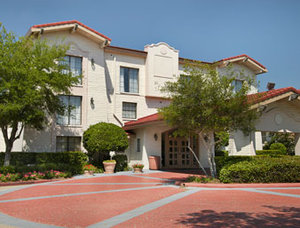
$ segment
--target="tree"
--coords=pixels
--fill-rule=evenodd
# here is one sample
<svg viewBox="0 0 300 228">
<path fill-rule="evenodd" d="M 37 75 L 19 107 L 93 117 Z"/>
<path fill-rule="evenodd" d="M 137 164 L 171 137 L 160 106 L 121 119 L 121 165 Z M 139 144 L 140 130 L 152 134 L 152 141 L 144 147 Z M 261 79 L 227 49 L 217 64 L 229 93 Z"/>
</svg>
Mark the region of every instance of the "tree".
<svg viewBox="0 0 300 228">
<path fill-rule="evenodd" d="M 230 131 L 241 130 L 246 134 L 254 130 L 254 122 L 257 118 L 257 114 L 256 110 L 250 110 L 250 105 L 247 101 L 247 94 L 254 79 L 246 77 L 241 89 L 237 92 L 231 82 L 237 78 L 243 76 L 243 72 L 237 73 L 229 66 L 226 70 L 217 68 L 217 65 L 209 65 L 198 62 L 195 62 L 186 64 L 185 69 L 185 74 L 180 76 L 176 82 L 167 82 L 162 90 L 172 99 L 170 105 L 160 110 L 164 118 L 169 125 L 177 128 L 176 134 L 189 137 L 190 133 L 195 133 L 199 135 L 201 141 L 207 149 L 208 153 L 211 176 L 216 177 L 216 167 L 214 157 L 214 133 L 222 131 Z M 190 151 L 195 155 L 194 151 L 189 147 Z M 203 168 L 199 161 L 199 165 Z"/>
<path fill-rule="evenodd" d="M 100 155 L 107 155 L 111 151 L 124 151 L 128 146 L 128 140 L 126 132 L 120 127 L 114 124 L 110 123 L 101 122 L 91 126 L 84 132 L 83 137 L 83 147 L 87 150 L 89 155 L 92 156 L 96 153 L 100 152 Z"/>
<path fill-rule="evenodd" d="M 77 83 L 79 77 L 74 77 L 70 74 L 62 73 L 68 66 L 58 63 L 64 59 L 68 46 L 57 45 L 49 46 L 46 40 L 35 39 L 31 37 L 17 37 L 13 33 L 9 32 L 0 24 L 0 126 L 4 139 L 6 145 L 4 167 L 10 164 L 11 151 L 14 143 L 20 136 L 25 126 L 31 127 L 40 130 L 46 126 L 48 119 L 56 113 L 63 114 L 65 107 L 60 101 L 58 94 L 70 94 L 70 89 L 73 84 Z"/>
</svg>

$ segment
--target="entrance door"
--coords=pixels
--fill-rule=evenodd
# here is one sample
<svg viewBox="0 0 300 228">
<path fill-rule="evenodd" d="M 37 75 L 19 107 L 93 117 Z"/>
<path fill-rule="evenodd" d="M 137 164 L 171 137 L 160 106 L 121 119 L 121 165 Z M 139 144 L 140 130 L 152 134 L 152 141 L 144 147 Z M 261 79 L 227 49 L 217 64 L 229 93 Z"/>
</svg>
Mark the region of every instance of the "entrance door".
<svg viewBox="0 0 300 228">
<path fill-rule="evenodd" d="M 198 164 L 192 153 L 188 148 L 188 142 L 187 138 L 183 137 L 174 137 L 172 134 L 173 130 L 172 132 L 168 132 L 164 134 L 164 146 L 165 158 L 164 167 L 170 169 L 185 169 L 198 168 Z M 191 137 L 191 146 L 198 157 L 199 152 L 198 147 L 198 138 L 195 134 L 195 136 Z"/>
</svg>

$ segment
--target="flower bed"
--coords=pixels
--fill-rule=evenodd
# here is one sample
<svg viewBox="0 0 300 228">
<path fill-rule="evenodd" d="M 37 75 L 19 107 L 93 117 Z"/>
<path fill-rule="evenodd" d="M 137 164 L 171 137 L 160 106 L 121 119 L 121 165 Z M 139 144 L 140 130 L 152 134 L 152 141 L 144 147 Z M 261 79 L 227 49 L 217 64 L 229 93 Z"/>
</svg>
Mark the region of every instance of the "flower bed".
<svg viewBox="0 0 300 228">
<path fill-rule="evenodd" d="M 43 172 L 39 172 L 33 171 L 35 172 L 19 173 L 11 173 L 1 174 L 0 172 L 0 182 L 7 182 L 24 181 L 37 180 L 44 179 L 63 178 L 69 177 L 69 174 L 67 173 L 54 170 L 50 170 L 50 171 Z"/>
</svg>

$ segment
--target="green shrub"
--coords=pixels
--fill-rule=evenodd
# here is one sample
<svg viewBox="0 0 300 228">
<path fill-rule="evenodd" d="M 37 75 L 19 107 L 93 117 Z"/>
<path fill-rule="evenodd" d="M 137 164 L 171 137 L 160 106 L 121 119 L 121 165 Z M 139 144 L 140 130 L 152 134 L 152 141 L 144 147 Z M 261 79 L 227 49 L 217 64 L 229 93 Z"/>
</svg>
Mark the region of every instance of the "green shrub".
<svg viewBox="0 0 300 228">
<path fill-rule="evenodd" d="M 263 148 L 264 150 L 268 150 L 273 143 L 281 143 L 285 146 L 287 150 L 287 154 L 290 155 L 294 155 L 295 153 L 295 136 L 293 133 L 275 132 L 276 133 L 271 133 L 272 136 L 270 141 L 265 144 Z"/>
<path fill-rule="evenodd" d="M 220 171 L 219 176 L 220 181 L 227 183 L 233 183 L 231 182 L 240 183 L 269 183 L 292 182 L 300 182 L 300 157 L 283 156 L 279 157 L 260 156 L 256 156 L 251 158 L 241 161 L 234 163 L 228 164 L 223 166 Z"/>
<path fill-rule="evenodd" d="M 11 152 L 11 166 L 13 166 L 15 170 L 13 171 L 9 171 L 10 173 L 17 172 L 47 171 L 52 169 L 55 170 L 70 172 L 73 174 L 79 174 L 83 172 L 83 167 L 87 160 L 87 156 L 85 153 L 78 151 L 80 152 L 46 152 L 42 153 L 28 152 Z M 0 153 L 0 161 L 2 165 L 4 161 L 4 157 L 5 153 Z"/>
<path fill-rule="evenodd" d="M 256 153 L 256 155 L 261 156 L 259 155 L 269 156 L 273 156 L 271 157 L 275 156 L 279 156 L 286 155 L 286 152 L 283 152 L 279 150 L 257 150 Z"/>
<path fill-rule="evenodd" d="M 16 171 L 15 172 L 15 167 L 11 166 L 4 166 L 6 167 L 3 166 L 1 167 L 0 168 L 0 173 L 5 175 L 9 173 L 15 173 Z"/>
<path fill-rule="evenodd" d="M 274 143 L 270 145 L 270 150 L 279 150 L 283 155 L 287 155 L 287 150 L 284 144 L 280 143 Z"/>
<path fill-rule="evenodd" d="M 117 172 L 121 171 L 125 171 L 128 166 L 128 162 L 127 157 L 125 154 L 118 154 L 114 156 L 113 159 L 116 160 L 116 164 L 115 171 Z"/>
<path fill-rule="evenodd" d="M 228 156 L 228 151 L 222 150 L 224 151 L 215 151 L 215 156 Z"/>
<path fill-rule="evenodd" d="M 83 145 L 88 152 L 90 156 L 94 156 L 92 155 L 99 152 L 102 154 L 108 154 L 108 152 L 113 151 L 124 151 L 128 146 L 128 140 L 126 132 L 120 127 L 114 124 L 101 122 L 101 123 L 96 124 L 91 126 L 84 132 L 83 137 Z"/>
</svg>

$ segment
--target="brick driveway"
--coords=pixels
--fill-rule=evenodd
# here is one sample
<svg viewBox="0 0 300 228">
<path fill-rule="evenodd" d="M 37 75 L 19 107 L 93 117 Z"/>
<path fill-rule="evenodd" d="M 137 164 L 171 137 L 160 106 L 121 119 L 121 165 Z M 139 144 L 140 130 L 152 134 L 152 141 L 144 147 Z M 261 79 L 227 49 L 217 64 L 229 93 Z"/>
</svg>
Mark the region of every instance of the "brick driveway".
<svg viewBox="0 0 300 228">
<path fill-rule="evenodd" d="M 13 227 L 114 227 L 197 227 L 201 226 L 222 227 L 300 227 L 300 184 L 271 186 L 261 185 L 246 185 L 234 188 L 222 185 L 211 187 L 196 187 L 183 188 L 174 185 L 174 180 L 181 180 L 190 174 L 171 172 L 152 172 L 143 174 L 121 173 L 113 175 L 100 175 L 96 177 L 80 177 L 69 180 L 17 187 L 0 191 L 0 227 L 8 226 Z"/>
</svg>

